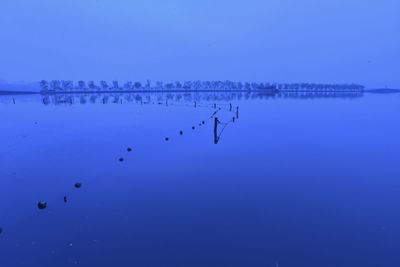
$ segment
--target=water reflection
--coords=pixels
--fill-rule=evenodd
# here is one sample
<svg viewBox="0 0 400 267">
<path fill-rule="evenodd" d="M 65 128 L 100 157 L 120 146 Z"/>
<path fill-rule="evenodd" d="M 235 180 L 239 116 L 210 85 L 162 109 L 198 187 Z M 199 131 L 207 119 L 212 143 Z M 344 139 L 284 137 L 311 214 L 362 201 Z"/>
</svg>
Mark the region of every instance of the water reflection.
<svg viewBox="0 0 400 267">
<path fill-rule="evenodd" d="M 367 97 L 360 101 L 300 101 L 305 98 L 323 97 L 289 93 L 270 95 L 250 93 L 217 94 L 134 94 L 39 95 L 15 97 L 16 106 L 10 98 L 2 98 L 7 105 L 1 105 L 6 124 L 2 133 L 3 140 L 7 140 L 2 158 L 3 196 L 2 203 L 14 203 L 4 206 L 0 220 L 1 255 L 0 266 L 19 266 L 14 259 L 23 258 L 39 266 L 55 266 L 46 262 L 51 251 L 56 251 L 53 261 L 64 267 L 65 258 L 86 261 L 88 266 L 100 266 L 106 256 L 110 261 L 121 259 L 117 266 L 142 265 L 155 254 L 178 255 L 193 253 L 208 262 L 230 259 L 229 266 L 237 261 L 254 257 L 254 250 L 268 252 L 257 256 L 257 262 L 275 266 L 276 259 L 296 267 L 296 262 L 288 262 L 293 255 L 284 258 L 280 255 L 305 246 L 307 258 L 322 254 L 334 246 L 341 249 L 336 254 L 345 257 L 353 246 L 369 251 L 379 245 L 377 253 L 384 256 L 391 240 L 399 221 L 394 203 L 398 203 L 397 190 L 386 190 L 387 185 L 396 185 L 399 168 L 393 168 L 398 160 L 397 151 L 399 127 L 394 123 L 399 102 L 379 96 Z M 235 101 L 249 99 L 298 98 L 298 101 Z M 37 204 L 40 199 L 48 204 L 46 209 L 38 210 Z M 32 214 L 29 219 L 18 225 L 14 221 Z M 361 97 L 363 94 L 343 94 L 344 98 Z M 73 188 L 77 178 L 83 185 L 81 189 Z M 173 265 L 177 261 L 173 256 L 164 259 Z M 133 258 L 130 251 L 144 247 Z M 371 242 L 360 242 L 360 235 L 367 237 Z M 13 254 L 17 243 L 22 252 Z M 200 249 L 211 245 L 216 245 L 205 251 Z M 157 262 L 148 266 L 158 266 L 164 263 Z M 29 133 L 28 139 L 20 136 Z M 31 126 L 37 120 L 38 127 Z"/>
<path fill-rule="evenodd" d="M 34 95 L 15 98 L 11 96 L 0 97 L 0 103 L 13 104 L 17 104 L 21 101 L 38 101 L 40 98 L 43 105 L 75 105 L 100 104 L 104 105 L 109 104 L 127 104 L 150 105 L 181 106 L 196 108 L 208 108 L 213 110 L 209 119 L 214 120 L 213 138 L 214 144 L 218 144 L 225 129 L 232 123 L 239 119 L 239 107 L 232 104 L 232 102 L 237 101 L 260 99 L 288 98 L 303 99 L 338 98 L 360 98 L 364 95 L 363 91 L 347 91 L 343 92 L 337 91 L 319 91 L 315 92 L 309 91 L 289 90 L 283 91 L 268 90 L 264 91 L 235 92 L 235 91 L 204 92 L 193 91 L 181 92 L 170 92 L 162 93 L 158 92 L 116 93 L 89 93 L 85 94 L 79 93 L 52 94 Z M 219 111 L 227 112 L 229 119 L 217 117 Z M 168 136 L 164 139 L 168 141 L 175 136 Z M 207 118 L 198 124 L 201 126 Z M 183 132 L 178 130 L 179 135 L 183 135 Z M 195 126 L 192 126 L 193 131 Z M 118 159 L 122 162 L 124 160 Z"/>
<path fill-rule="evenodd" d="M 128 102 L 133 102 L 141 104 L 173 105 L 176 102 L 191 102 L 192 107 L 202 107 L 199 102 L 222 101 L 249 100 L 260 99 L 283 98 L 308 99 L 333 98 L 360 98 L 364 96 L 364 92 L 315 92 L 297 91 L 275 92 L 227 92 L 205 93 L 194 92 L 178 93 L 115 93 L 83 94 L 66 94 L 44 95 L 42 99 L 43 104 L 47 105 L 52 104 L 56 105 L 67 104 L 122 104 Z M 232 106 L 230 105 L 228 110 L 232 111 Z"/>
</svg>

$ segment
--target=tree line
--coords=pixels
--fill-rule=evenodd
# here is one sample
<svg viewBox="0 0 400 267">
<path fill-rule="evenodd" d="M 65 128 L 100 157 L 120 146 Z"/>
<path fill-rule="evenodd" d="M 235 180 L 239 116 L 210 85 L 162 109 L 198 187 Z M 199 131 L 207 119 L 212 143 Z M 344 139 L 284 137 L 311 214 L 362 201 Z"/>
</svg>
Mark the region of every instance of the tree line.
<svg viewBox="0 0 400 267">
<path fill-rule="evenodd" d="M 117 81 L 108 82 L 103 80 L 96 83 L 95 81 L 85 81 L 81 80 L 77 82 L 61 80 L 41 80 L 39 84 L 42 92 L 58 92 L 87 91 L 124 91 L 147 90 L 234 90 L 246 91 L 267 90 L 290 91 L 363 91 L 365 87 L 358 84 L 331 84 L 309 83 L 268 83 L 221 81 L 198 81 L 172 82 L 166 83 L 158 81 L 152 84 L 148 79 L 145 83 L 128 81 L 124 83 Z"/>
</svg>

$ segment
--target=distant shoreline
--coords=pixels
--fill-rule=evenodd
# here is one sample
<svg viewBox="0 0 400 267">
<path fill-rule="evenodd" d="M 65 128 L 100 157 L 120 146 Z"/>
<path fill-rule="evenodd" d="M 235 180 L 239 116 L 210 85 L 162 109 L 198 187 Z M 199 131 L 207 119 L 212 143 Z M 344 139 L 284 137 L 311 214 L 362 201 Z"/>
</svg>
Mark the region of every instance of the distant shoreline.
<svg viewBox="0 0 400 267">
<path fill-rule="evenodd" d="M 400 89 L 390 89 L 386 88 L 384 89 L 374 89 L 366 90 L 366 92 L 373 93 L 383 94 L 400 93 Z"/>
<path fill-rule="evenodd" d="M 0 95 L 4 96 L 17 95 L 34 95 L 38 94 L 45 95 L 52 95 L 75 94 L 93 94 L 116 93 L 191 93 L 195 92 L 202 93 L 225 92 L 261 92 L 259 93 L 268 92 L 297 92 L 301 93 L 310 92 L 316 93 L 321 92 L 326 92 L 349 93 L 355 91 L 347 90 L 343 91 L 337 90 L 338 91 L 315 90 L 281 90 L 277 89 L 243 90 L 215 90 L 211 89 L 199 90 L 156 90 L 119 90 L 97 91 L 78 91 L 56 92 L 51 92 L 45 93 L 38 91 L 22 91 L 4 90 L 0 90 Z M 365 89 L 361 92 L 367 93 L 386 94 L 396 93 L 400 93 L 400 89 Z"/>
<path fill-rule="evenodd" d="M 14 91 L 8 90 L 4 91 L 0 90 L 0 95 L 25 95 L 40 94 L 40 92 L 28 91 Z"/>
</svg>

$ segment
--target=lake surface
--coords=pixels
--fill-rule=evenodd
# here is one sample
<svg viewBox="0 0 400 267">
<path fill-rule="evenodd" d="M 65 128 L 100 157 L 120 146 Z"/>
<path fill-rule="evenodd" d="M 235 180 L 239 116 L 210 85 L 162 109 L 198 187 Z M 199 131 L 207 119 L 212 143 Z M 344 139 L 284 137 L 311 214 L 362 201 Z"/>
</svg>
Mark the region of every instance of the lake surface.
<svg viewBox="0 0 400 267">
<path fill-rule="evenodd" d="M 334 97 L 273 97 L 257 95 L 223 93 L 207 94 L 174 94 L 63 96 L 0 96 L 0 228 L 0 267 L 127 266 L 216 266 L 311 267 L 400 266 L 400 94 L 366 94 L 348 98 Z M 47 209 L 38 210 L 37 201 L 47 201 Z M 218 117 L 217 141 L 214 135 L 214 117 Z M 83 183 L 79 190 L 73 186 L 78 182 Z"/>
</svg>

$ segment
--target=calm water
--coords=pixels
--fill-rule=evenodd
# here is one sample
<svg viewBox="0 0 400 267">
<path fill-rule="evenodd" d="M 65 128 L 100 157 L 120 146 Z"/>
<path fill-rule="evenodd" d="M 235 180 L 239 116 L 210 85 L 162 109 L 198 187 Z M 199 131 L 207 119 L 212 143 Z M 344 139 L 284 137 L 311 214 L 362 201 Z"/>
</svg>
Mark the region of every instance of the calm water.
<svg viewBox="0 0 400 267">
<path fill-rule="evenodd" d="M 215 96 L 209 94 L 168 98 L 162 95 L 141 96 L 53 98 L 43 100 L 41 96 L 19 96 L 14 105 L 11 97 L 0 97 L 0 179 L 0 227 L 4 230 L 0 235 L 0 267 L 36 266 L 40 267 L 87 266 L 234 266 L 309 267 L 400 266 L 400 94 L 384 95 L 365 94 L 361 97 L 300 99 L 279 97 Z M 233 119 L 236 105 L 240 107 L 238 119 L 233 123 L 218 125 L 219 143 L 214 145 L 213 112 L 222 123 Z M 39 210 L 36 205 L 40 200 L 48 202 L 47 210 Z M 82 189 L 73 188 L 76 182 L 82 182 Z M 229 103 L 234 104 L 231 113 Z"/>
</svg>

